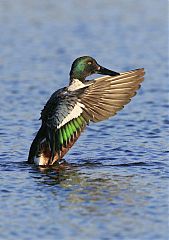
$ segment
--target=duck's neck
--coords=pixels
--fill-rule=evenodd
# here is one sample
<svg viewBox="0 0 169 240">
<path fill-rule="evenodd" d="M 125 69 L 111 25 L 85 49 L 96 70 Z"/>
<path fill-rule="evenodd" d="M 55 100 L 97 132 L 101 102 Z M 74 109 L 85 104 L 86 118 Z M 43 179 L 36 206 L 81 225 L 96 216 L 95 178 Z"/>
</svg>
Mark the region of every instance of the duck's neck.
<svg viewBox="0 0 169 240">
<path fill-rule="evenodd" d="M 68 90 L 70 91 L 74 91 L 78 89 L 82 88 L 86 85 L 83 83 L 85 80 L 84 78 L 84 80 L 73 78 L 71 79 L 70 80 Z"/>
<path fill-rule="evenodd" d="M 74 82 L 78 80 L 79 82 L 84 83 L 85 82 L 85 78 L 74 77 L 70 77 L 69 86 L 74 83 Z"/>
</svg>

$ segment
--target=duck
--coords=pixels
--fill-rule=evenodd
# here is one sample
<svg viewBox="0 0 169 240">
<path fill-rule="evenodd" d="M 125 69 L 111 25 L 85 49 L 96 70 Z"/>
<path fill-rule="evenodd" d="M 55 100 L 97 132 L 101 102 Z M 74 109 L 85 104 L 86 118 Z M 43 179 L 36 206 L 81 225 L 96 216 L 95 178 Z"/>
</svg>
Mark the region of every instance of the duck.
<svg viewBox="0 0 169 240">
<path fill-rule="evenodd" d="M 41 166 L 48 166 L 61 163 L 65 155 L 71 148 L 88 125 L 92 122 L 96 123 L 107 119 L 115 115 L 119 111 L 124 108 L 124 106 L 130 102 L 131 98 L 135 96 L 137 91 L 140 87 L 140 85 L 144 79 L 144 68 L 140 68 L 120 73 L 108 69 L 98 64 L 94 58 L 89 56 L 83 56 L 78 58 L 72 63 L 69 80 L 69 85 L 54 92 L 49 99 L 41 112 L 41 126 L 34 139 L 30 147 L 28 159 L 28 164 L 35 164 Z M 93 74 L 100 74 L 104 76 L 90 80 L 85 79 Z"/>
</svg>

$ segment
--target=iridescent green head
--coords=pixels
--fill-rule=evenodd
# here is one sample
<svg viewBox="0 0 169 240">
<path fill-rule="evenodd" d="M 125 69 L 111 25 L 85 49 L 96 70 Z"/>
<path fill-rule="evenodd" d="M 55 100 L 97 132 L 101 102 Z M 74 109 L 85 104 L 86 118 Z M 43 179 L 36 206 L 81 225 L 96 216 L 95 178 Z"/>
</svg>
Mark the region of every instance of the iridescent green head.
<svg viewBox="0 0 169 240">
<path fill-rule="evenodd" d="M 109 70 L 99 65 L 96 61 L 96 60 L 89 56 L 83 56 L 78 58 L 73 62 L 70 73 L 70 80 L 75 79 L 77 79 L 83 82 L 85 81 L 85 78 L 93 74 L 99 74 L 108 75 L 112 76 L 119 75 L 119 73 Z"/>
</svg>

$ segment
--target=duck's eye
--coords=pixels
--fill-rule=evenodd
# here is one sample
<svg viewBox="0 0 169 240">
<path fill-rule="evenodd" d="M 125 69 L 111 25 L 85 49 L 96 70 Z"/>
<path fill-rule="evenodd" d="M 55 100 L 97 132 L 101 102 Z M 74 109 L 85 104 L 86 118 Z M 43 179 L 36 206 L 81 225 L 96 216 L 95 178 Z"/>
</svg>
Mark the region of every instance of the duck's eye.
<svg viewBox="0 0 169 240">
<path fill-rule="evenodd" d="M 88 65 L 91 65 L 93 63 L 90 61 L 89 60 Z"/>
</svg>

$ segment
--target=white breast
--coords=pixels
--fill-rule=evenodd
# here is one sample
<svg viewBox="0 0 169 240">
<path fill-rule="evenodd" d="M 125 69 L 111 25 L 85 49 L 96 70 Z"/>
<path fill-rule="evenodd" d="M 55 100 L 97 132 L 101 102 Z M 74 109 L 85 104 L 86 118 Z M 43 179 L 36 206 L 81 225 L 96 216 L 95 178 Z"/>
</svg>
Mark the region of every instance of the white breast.
<svg viewBox="0 0 169 240">
<path fill-rule="evenodd" d="M 73 79 L 72 83 L 71 84 L 68 88 L 68 91 L 74 91 L 78 89 L 80 89 L 86 86 L 86 85 L 79 80 L 77 79 Z"/>
</svg>

